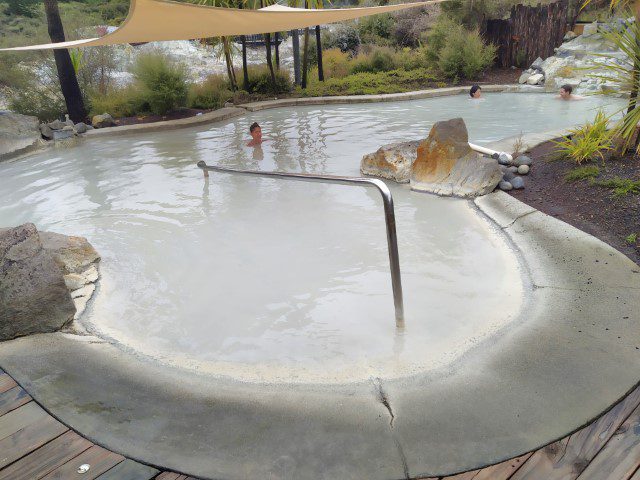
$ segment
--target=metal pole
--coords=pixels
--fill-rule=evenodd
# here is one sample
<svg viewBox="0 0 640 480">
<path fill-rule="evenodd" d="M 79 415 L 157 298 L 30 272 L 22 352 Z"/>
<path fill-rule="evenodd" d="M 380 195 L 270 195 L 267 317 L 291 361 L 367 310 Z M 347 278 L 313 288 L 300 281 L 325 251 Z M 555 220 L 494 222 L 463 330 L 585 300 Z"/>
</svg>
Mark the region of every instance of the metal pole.
<svg viewBox="0 0 640 480">
<path fill-rule="evenodd" d="M 228 168 L 208 165 L 203 161 L 199 161 L 196 165 L 206 173 L 210 170 L 225 173 L 239 174 L 268 177 L 273 177 L 303 181 L 374 187 L 379 191 L 382 197 L 384 208 L 392 286 L 394 302 L 396 323 L 396 328 L 404 328 L 403 294 L 402 289 L 394 207 L 392 195 L 388 187 L 382 180 L 358 177 L 349 177 L 326 175 L 319 175 L 295 173 L 232 169 Z"/>
</svg>

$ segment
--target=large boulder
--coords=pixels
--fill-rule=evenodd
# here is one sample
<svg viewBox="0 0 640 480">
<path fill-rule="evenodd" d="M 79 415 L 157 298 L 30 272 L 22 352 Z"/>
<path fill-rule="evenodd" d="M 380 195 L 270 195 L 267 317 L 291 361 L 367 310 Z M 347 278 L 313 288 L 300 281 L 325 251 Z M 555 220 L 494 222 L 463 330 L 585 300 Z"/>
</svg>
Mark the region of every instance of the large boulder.
<svg viewBox="0 0 640 480">
<path fill-rule="evenodd" d="M 92 126 L 95 128 L 103 128 L 115 126 L 116 124 L 112 116 L 107 113 L 103 113 L 105 114 L 97 115 L 93 116 L 92 121 Z"/>
<path fill-rule="evenodd" d="M 6 340 L 30 334 L 57 331 L 72 320 L 76 310 L 69 291 L 64 281 L 64 273 L 62 267 L 55 261 L 50 252 L 44 249 L 38 232 L 34 224 L 26 224 L 15 228 L 0 230 L 0 340 Z"/>
<path fill-rule="evenodd" d="M 39 123 L 36 117 L 23 115 L 5 111 L 0 111 L 0 160 L 10 158 L 27 152 L 41 145 L 41 133 L 39 127 Z"/>
<path fill-rule="evenodd" d="M 48 232 L 38 232 L 33 224 L 28 223 L 19 227 L 0 229 L 0 341 L 36 333 L 54 332 L 66 326 L 83 311 L 95 288 L 95 283 L 98 279 L 97 263 L 99 259 L 98 254 L 84 238 L 66 236 Z"/>
<path fill-rule="evenodd" d="M 411 167 L 416 158 L 417 148 L 421 141 L 411 141 L 391 144 L 380 147 L 376 152 L 363 156 L 360 169 L 362 174 L 385 178 L 394 180 L 399 183 L 409 183 Z"/>
<path fill-rule="evenodd" d="M 448 196 L 471 197 L 483 195 L 492 192 L 502 179 L 502 173 L 497 162 L 493 159 L 485 158 L 475 152 L 469 147 L 467 128 L 462 118 L 456 118 L 451 120 L 438 122 L 433 126 L 427 139 L 423 140 L 417 148 L 417 156 L 412 168 L 410 182 L 412 190 L 423 191 Z"/>
</svg>

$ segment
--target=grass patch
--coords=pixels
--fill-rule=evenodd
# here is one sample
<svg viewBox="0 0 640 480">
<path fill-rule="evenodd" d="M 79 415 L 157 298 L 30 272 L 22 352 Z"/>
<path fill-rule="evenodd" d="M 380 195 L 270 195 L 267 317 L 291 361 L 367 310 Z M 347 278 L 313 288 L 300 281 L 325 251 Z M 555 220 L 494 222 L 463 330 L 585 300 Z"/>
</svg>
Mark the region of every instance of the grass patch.
<svg viewBox="0 0 640 480">
<path fill-rule="evenodd" d="M 595 178 L 600 175 L 600 169 L 596 166 L 584 166 L 575 168 L 568 172 L 565 176 L 565 181 L 577 181 Z"/>
<path fill-rule="evenodd" d="M 427 86 L 441 79 L 435 76 L 431 70 L 424 68 L 420 68 L 408 71 L 400 69 L 384 72 L 365 72 L 354 74 L 341 78 L 331 78 L 321 82 L 313 80 L 306 90 L 298 89 L 298 93 L 303 96 L 324 96 L 347 95 L 382 94 L 408 91 Z"/>
<path fill-rule="evenodd" d="M 620 197 L 625 196 L 629 194 L 640 194 L 640 180 L 636 181 L 626 178 L 615 177 L 608 180 L 598 181 L 594 182 L 596 185 L 607 188 L 612 189 L 614 197 Z"/>
<path fill-rule="evenodd" d="M 637 233 L 633 233 L 629 235 L 628 235 L 625 239 L 626 242 L 631 245 L 636 244 L 636 243 L 638 239 L 638 235 Z"/>
</svg>

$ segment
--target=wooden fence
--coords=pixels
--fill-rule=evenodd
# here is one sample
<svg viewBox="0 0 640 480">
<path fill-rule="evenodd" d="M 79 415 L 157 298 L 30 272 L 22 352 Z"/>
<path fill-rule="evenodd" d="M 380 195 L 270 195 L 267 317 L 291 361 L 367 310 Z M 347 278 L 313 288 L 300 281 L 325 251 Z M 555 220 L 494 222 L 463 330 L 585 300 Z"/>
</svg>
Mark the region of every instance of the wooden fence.
<svg viewBox="0 0 640 480">
<path fill-rule="evenodd" d="M 569 7 L 568 0 L 561 0 L 554 3 L 533 7 L 518 5 L 512 7 L 509 19 L 488 20 L 483 35 L 485 41 L 495 44 L 498 48 L 496 59 L 496 65 L 504 67 L 509 67 L 513 65 L 521 67 L 529 66 L 537 57 L 546 58 L 554 54 L 554 48 L 559 47 L 565 34 Z"/>
</svg>

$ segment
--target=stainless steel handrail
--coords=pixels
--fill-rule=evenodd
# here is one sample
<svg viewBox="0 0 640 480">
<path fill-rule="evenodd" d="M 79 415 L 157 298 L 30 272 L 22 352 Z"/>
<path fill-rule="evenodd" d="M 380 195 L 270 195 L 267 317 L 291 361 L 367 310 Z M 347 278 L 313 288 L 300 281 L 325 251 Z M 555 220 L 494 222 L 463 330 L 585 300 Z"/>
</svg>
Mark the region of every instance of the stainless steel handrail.
<svg viewBox="0 0 640 480">
<path fill-rule="evenodd" d="M 384 208 L 392 286 L 395 310 L 396 326 L 400 328 L 404 327 L 404 317 L 403 298 L 396 229 L 395 215 L 392 195 L 386 184 L 382 180 L 368 178 L 294 173 L 234 169 L 208 165 L 203 161 L 199 161 L 197 165 L 203 172 L 205 177 L 209 177 L 208 170 L 226 173 L 268 177 L 272 177 L 302 181 L 317 182 L 374 187 L 379 191 L 382 197 Z"/>
</svg>

